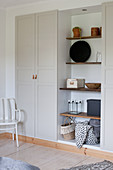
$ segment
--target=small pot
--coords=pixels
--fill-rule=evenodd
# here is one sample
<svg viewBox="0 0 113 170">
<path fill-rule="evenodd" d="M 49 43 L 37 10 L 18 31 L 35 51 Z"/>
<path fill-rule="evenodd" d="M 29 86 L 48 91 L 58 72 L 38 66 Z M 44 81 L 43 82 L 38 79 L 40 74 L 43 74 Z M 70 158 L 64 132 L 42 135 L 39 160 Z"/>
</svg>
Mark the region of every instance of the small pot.
<svg viewBox="0 0 113 170">
<path fill-rule="evenodd" d="M 100 34 L 102 37 L 102 27 L 100 27 Z"/>
<path fill-rule="evenodd" d="M 91 36 L 98 36 L 99 34 L 99 28 L 97 27 L 92 27 L 91 30 Z"/>
<path fill-rule="evenodd" d="M 81 35 L 81 28 L 77 27 L 76 27 L 72 29 L 73 33 L 73 37 L 80 37 Z"/>
</svg>

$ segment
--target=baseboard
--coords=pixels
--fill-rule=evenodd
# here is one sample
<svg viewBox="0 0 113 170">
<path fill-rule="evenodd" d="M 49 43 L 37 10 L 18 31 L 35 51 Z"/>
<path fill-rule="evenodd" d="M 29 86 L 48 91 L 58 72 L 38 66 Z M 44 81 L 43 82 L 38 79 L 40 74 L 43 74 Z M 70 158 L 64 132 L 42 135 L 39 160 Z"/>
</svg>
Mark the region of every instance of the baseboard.
<svg viewBox="0 0 113 170">
<path fill-rule="evenodd" d="M 69 145 L 56 142 L 49 141 L 36 138 L 30 137 L 20 135 L 18 136 L 19 140 L 20 141 L 24 141 L 22 142 L 30 143 L 38 145 L 43 145 L 41 146 L 49 147 L 62 150 L 76 153 L 83 154 L 89 156 L 91 156 L 101 158 L 108 160 L 113 160 L 113 153 L 103 151 L 86 148 L 84 148 L 78 149 L 77 147 Z M 1 134 L 0 135 L 0 139 L 2 138 L 6 138 L 10 139 L 12 138 L 12 134 L 10 133 L 3 133 Z"/>
<path fill-rule="evenodd" d="M 9 138 L 7 137 L 10 136 L 5 133 L 0 133 L 0 139 Z"/>
</svg>

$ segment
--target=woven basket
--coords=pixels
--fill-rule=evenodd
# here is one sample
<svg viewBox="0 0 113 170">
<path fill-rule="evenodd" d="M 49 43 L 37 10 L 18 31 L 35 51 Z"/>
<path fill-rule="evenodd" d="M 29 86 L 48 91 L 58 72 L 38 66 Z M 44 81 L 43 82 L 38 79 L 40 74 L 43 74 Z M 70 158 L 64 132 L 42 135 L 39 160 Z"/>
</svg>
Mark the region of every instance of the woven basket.
<svg viewBox="0 0 113 170">
<path fill-rule="evenodd" d="M 71 132 L 67 134 L 64 134 L 63 136 L 65 140 L 70 140 L 75 139 L 75 131 Z"/>
<path fill-rule="evenodd" d="M 67 123 L 69 124 L 65 124 L 61 125 L 61 134 L 63 135 L 64 139 L 69 140 L 71 140 L 75 138 L 75 123 Z"/>
</svg>

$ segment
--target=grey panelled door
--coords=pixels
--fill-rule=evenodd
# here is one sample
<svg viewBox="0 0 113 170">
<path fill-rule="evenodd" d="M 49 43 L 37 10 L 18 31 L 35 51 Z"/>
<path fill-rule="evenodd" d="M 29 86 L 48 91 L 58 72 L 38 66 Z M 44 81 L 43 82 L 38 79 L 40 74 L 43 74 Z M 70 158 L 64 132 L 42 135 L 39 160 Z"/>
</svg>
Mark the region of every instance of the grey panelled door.
<svg viewBox="0 0 113 170">
<path fill-rule="evenodd" d="M 22 129 L 25 131 L 21 132 L 21 133 L 28 136 L 34 136 L 34 82 L 32 78 L 33 73 L 34 73 L 35 53 L 35 15 L 28 15 L 24 16 L 16 17 L 16 94 L 17 102 L 20 108 L 24 109 L 24 124 L 23 122 L 24 127 Z"/>
<path fill-rule="evenodd" d="M 37 23 L 38 23 L 37 27 L 38 31 L 37 46 L 37 71 L 38 75 L 37 84 L 37 111 L 36 135 L 36 136 L 40 138 L 52 140 L 56 140 L 57 132 L 57 11 L 53 11 L 51 12 L 47 12 L 38 14 L 37 17 Z"/>
</svg>

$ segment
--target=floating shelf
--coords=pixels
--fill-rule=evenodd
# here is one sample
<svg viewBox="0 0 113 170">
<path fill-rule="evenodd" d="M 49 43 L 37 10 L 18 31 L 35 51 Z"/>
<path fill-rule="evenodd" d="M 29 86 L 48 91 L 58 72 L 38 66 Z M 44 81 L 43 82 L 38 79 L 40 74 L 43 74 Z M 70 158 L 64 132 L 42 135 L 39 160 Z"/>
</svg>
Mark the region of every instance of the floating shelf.
<svg viewBox="0 0 113 170">
<path fill-rule="evenodd" d="M 90 39 L 101 38 L 101 35 L 97 36 L 89 36 L 77 37 L 68 37 L 65 39 L 69 40 L 73 40 L 84 39 Z"/>
<path fill-rule="evenodd" d="M 101 92 L 101 88 L 97 89 L 93 89 L 85 88 L 60 88 L 60 90 L 67 90 L 80 91 L 88 91 Z"/>
<path fill-rule="evenodd" d="M 86 112 L 81 112 L 81 113 L 77 115 L 68 113 L 69 112 L 65 112 L 60 114 L 61 116 L 72 117 L 78 117 L 83 118 L 96 119 L 100 120 L 102 118 L 95 116 L 88 116 Z"/>
<path fill-rule="evenodd" d="M 101 64 L 101 62 L 66 62 L 66 64 L 72 64 L 77 65 L 90 64 Z"/>
</svg>

